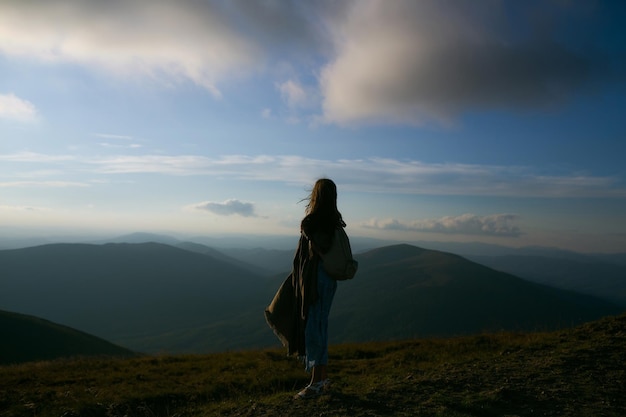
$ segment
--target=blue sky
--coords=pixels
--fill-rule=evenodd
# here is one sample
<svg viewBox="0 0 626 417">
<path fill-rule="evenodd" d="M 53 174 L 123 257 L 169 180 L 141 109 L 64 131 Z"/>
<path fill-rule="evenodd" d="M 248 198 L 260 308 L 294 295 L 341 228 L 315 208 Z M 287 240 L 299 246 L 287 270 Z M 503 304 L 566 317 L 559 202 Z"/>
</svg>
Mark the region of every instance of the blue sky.
<svg viewBox="0 0 626 417">
<path fill-rule="evenodd" d="M 339 190 L 339 205 L 352 235 L 407 241 L 478 241 L 512 246 L 543 245 L 589 252 L 626 252 L 626 32 L 626 4 L 619 1 L 384 1 L 380 0 L 291 2 L 285 1 L 12 1 L 0 2 L 0 228 L 38 233 L 119 233 L 146 231 L 191 235 L 239 233 L 296 235 L 305 204 L 301 202 L 317 177 L 334 178 Z"/>
</svg>

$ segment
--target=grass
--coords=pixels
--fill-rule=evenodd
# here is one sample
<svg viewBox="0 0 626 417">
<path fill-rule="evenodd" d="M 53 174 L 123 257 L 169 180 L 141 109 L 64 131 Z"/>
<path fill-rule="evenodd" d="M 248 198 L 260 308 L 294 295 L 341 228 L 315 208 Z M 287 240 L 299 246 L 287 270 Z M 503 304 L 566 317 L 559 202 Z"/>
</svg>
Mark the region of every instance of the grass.
<svg viewBox="0 0 626 417">
<path fill-rule="evenodd" d="M 301 364 L 293 358 L 286 357 L 283 349 L 234 352 L 206 355 L 166 356 L 148 356 L 128 359 L 78 358 L 0 367 L 0 416 L 95 416 L 293 416 L 498 416 L 626 416 L 626 369 L 626 315 L 604 319 L 568 330 L 546 333 L 504 333 L 445 339 L 425 339 L 330 346 L 332 388 L 329 394 L 312 400 L 296 401 L 291 396 L 309 380 Z"/>
</svg>

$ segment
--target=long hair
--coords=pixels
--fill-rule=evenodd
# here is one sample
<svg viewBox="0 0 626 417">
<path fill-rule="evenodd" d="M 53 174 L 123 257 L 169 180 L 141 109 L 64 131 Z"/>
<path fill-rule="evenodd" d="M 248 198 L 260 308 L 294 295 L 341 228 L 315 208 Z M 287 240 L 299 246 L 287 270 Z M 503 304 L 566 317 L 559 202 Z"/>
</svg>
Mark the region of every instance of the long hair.
<svg viewBox="0 0 626 417">
<path fill-rule="evenodd" d="M 337 188 L 335 183 L 331 180 L 327 178 L 322 178 L 317 180 L 308 198 L 308 203 L 305 211 L 306 215 L 312 215 L 316 217 L 327 227 L 335 227 L 339 225 L 345 226 L 342 216 L 337 207 Z"/>
</svg>

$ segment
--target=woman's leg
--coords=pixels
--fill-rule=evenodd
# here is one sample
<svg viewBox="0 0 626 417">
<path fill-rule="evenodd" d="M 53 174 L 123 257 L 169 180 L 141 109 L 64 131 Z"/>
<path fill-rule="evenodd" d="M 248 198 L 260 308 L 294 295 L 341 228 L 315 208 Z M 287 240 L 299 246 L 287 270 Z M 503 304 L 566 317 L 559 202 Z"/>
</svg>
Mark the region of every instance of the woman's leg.
<svg viewBox="0 0 626 417">
<path fill-rule="evenodd" d="M 317 365 L 312 368 L 312 375 L 310 383 L 311 384 L 326 380 L 328 378 L 327 371 L 327 365 Z"/>
<path fill-rule="evenodd" d="M 337 283 L 324 272 L 321 263 L 318 269 L 318 298 L 314 304 L 310 306 L 307 317 L 305 332 L 306 356 L 305 360 L 306 366 L 306 370 L 311 372 L 311 380 L 308 386 L 297 394 L 295 398 L 310 398 L 319 395 L 326 384 L 328 376 L 327 374 L 328 352 L 328 318 L 332 302 L 336 291 Z"/>
<path fill-rule="evenodd" d="M 328 347 L 328 318 L 333 299 L 336 291 L 337 283 L 325 273 L 321 264 L 318 269 L 318 299 L 314 305 L 310 308 L 305 332 L 307 363 L 307 370 L 312 371 L 311 380 L 311 384 L 316 383 L 327 379 Z"/>
</svg>

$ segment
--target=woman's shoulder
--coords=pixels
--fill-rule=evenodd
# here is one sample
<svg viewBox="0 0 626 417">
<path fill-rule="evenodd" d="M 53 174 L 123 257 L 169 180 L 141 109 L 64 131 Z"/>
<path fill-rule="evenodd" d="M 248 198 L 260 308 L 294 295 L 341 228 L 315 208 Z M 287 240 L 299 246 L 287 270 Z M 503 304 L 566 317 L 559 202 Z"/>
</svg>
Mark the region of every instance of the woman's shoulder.
<svg viewBox="0 0 626 417">
<path fill-rule="evenodd" d="M 301 223 L 301 232 L 304 237 L 314 243 L 319 250 L 323 253 L 327 252 L 331 245 L 337 228 L 346 227 L 342 220 L 324 218 L 318 215 L 310 214 L 303 219 Z"/>
<path fill-rule="evenodd" d="M 301 222 L 301 230 L 304 234 L 309 235 L 316 233 L 323 233 L 332 234 L 337 227 L 341 227 L 346 225 L 339 219 L 331 218 L 315 213 L 306 215 Z"/>
</svg>

